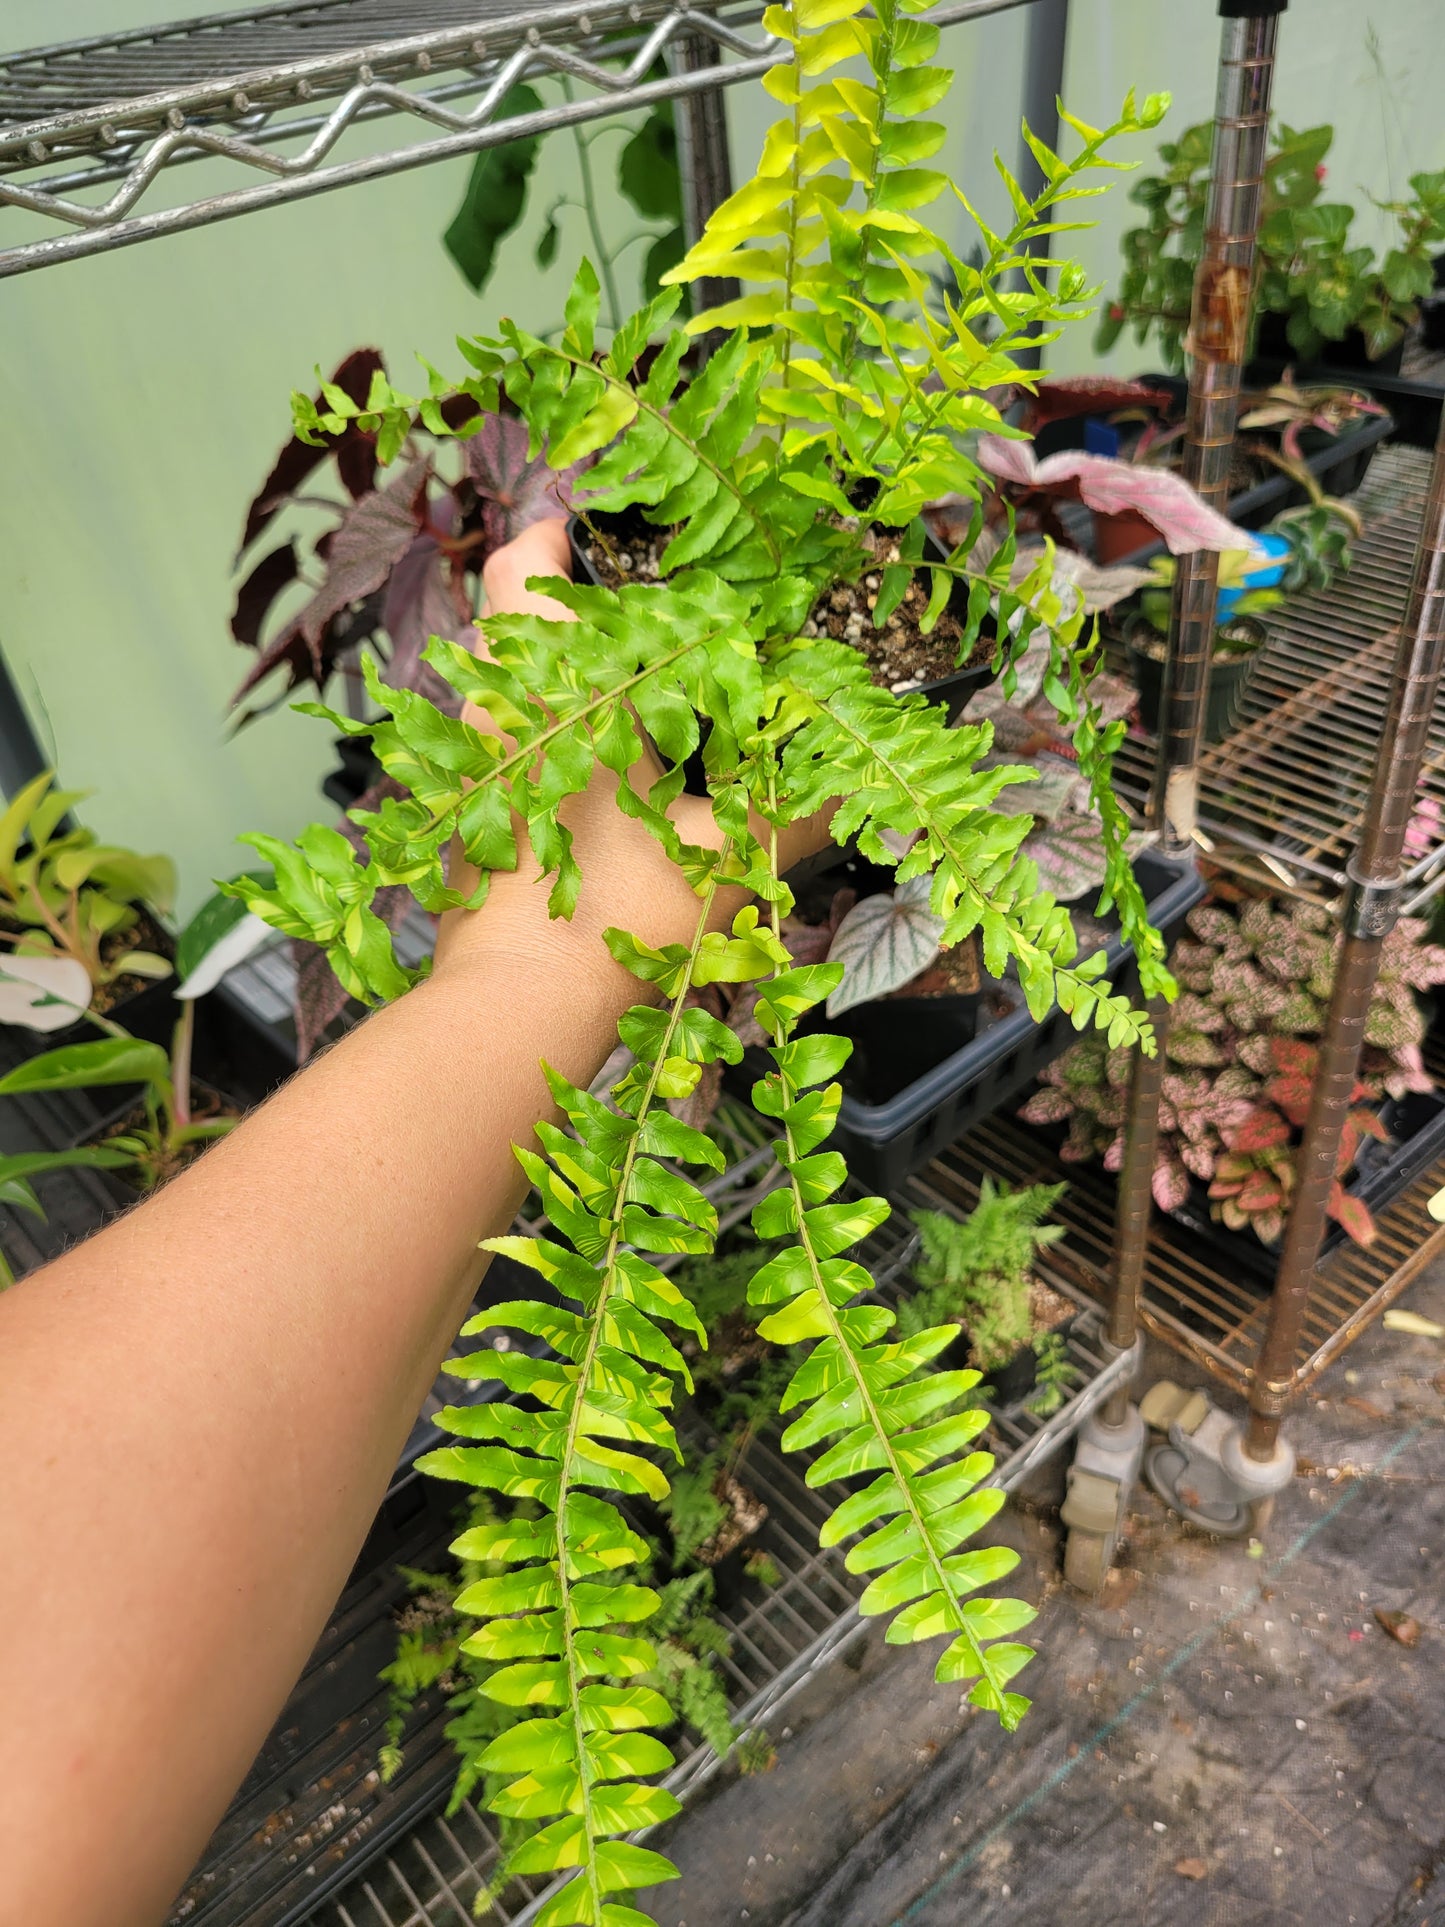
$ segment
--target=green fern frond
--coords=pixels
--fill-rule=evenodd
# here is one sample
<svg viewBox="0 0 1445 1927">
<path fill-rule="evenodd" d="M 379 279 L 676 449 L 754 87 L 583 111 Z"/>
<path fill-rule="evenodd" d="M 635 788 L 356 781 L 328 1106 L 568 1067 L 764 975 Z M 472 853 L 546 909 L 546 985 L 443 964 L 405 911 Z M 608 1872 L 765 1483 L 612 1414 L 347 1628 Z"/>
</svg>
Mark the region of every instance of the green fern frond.
<svg viewBox="0 0 1445 1927">
<path fill-rule="evenodd" d="M 897 861 L 879 835 L 883 829 L 920 834 L 898 869 L 899 879 L 932 873 L 931 908 L 945 920 L 944 942 L 952 945 L 979 928 L 987 970 L 998 977 L 1013 957 L 1032 1015 L 1042 1020 L 1056 1000 L 1081 1030 L 1091 1021 L 1115 1044 L 1138 1043 L 1152 1055 L 1153 1027 L 1098 979 L 1105 960 L 1101 951 L 1074 966 L 1077 944 L 1067 911 L 1039 886 L 1036 866 L 1016 854 L 1032 819 L 989 812 L 988 806 L 1004 785 L 1032 772 L 976 766 L 992 740 L 987 725 L 950 729 L 942 712 L 919 697 L 900 699 L 873 687 L 855 686 L 832 691 L 787 744 L 782 759 L 783 784 L 792 807 L 800 816 L 843 794 L 832 832 L 839 840 L 856 832 L 863 854 L 884 864 Z"/>
<path fill-rule="evenodd" d="M 498 1814 L 549 1821 L 511 1857 L 515 1875 L 579 1869 L 540 1916 L 551 1926 L 622 1927 L 629 1913 L 607 1895 L 672 1876 L 666 1862 L 615 1837 L 662 1821 L 678 1808 L 672 1794 L 638 1779 L 672 1765 L 672 1754 L 643 1728 L 671 1723 L 669 1704 L 640 1680 L 658 1669 L 657 1649 L 637 1633 L 660 1605 L 654 1590 L 616 1577 L 648 1559 L 648 1549 L 605 1494 L 665 1499 L 669 1486 L 657 1458 L 680 1457 L 668 1412 L 675 1379 L 691 1380 L 666 1325 L 706 1338 L 686 1295 L 647 1256 L 709 1249 L 718 1229 L 715 1207 L 658 1155 L 715 1163 L 712 1143 L 655 1106 L 693 1087 L 704 1063 L 742 1055 L 733 1033 L 685 1000 L 698 981 L 760 974 L 784 954 L 749 909 L 738 914 L 729 938 L 707 932 L 726 848 L 715 857 L 692 944 L 656 951 L 621 932 L 608 933 L 613 955 L 669 998 L 664 1010 L 635 1006 L 621 1027 L 638 1060 L 612 1093 L 615 1111 L 549 1071 L 551 1088 L 578 1137 L 539 1125 L 541 1152 L 517 1151 L 551 1224 L 571 1248 L 543 1238 L 501 1238 L 487 1246 L 534 1268 L 564 1303 L 523 1300 L 495 1306 L 465 1327 L 467 1336 L 498 1328 L 544 1339 L 551 1357 L 485 1350 L 448 1362 L 457 1376 L 499 1380 L 539 1409 L 498 1403 L 442 1410 L 437 1423 L 467 1442 L 428 1454 L 423 1469 L 540 1506 L 539 1519 L 506 1518 L 470 1530 L 456 1550 L 504 1568 L 463 1590 L 456 1610 L 483 1619 L 462 1650 L 499 1666 L 480 1686 L 489 1698 L 537 1712 L 493 1741 L 476 1763 L 483 1772 L 518 1775 L 490 1801 Z"/>
<path fill-rule="evenodd" d="M 797 1021 L 836 987 L 840 966 L 817 965 L 781 970 L 756 1005 L 775 1068 L 755 1089 L 755 1104 L 782 1126 L 776 1153 L 789 1181 L 754 1207 L 753 1226 L 759 1236 L 797 1239 L 760 1269 L 749 1290 L 753 1303 L 769 1308 L 758 1332 L 780 1346 L 815 1341 L 782 1397 L 783 1412 L 804 1408 L 783 1434 L 784 1449 L 809 1450 L 833 1441 L 808 1467 L 810 1486 L 867 1473 L 878 1475 L 834 1510 L 820 1536 L 826 1546 L 866 1533 L 846 1554 L 850 1571 L 874 1574 L 860 1601 L 861 1612 L 894 1615 L 886 1636 L 893 1644 L 951 1635 L 936 1672 L 941 1680 L 974 1682 L 969 1697 L 1012 1729 L 1029 1704 L 1007 1684 L 1033 1655 L 1025 1645 L 992 1642 L 1027 1625 L 1035 1611 L 1021 1602 L 973 1599 L 967 1595 L 1012 1571 L 1018 1556 L 1008 1549 L 959 1550 L 1004 1504 L 1003 1492 L 979 1487 L 994 1463 L 989 1453 L 968 1451 L 989 1420 L 983 1408 L 957 1409 L 980 1380 L 976 1371 L 919 1373 L 955 1336 L 954 1326 L 937 1327 L 900 1343 L 884 1339 L 894 1315 L 878 1305 L 857 1302 L 874 1290 L 870 1273 L 843 1254 L 884 1223 L 890 1210 L 883 1198 L 830 1202 L 847 1178 L 842 1157 L 818 1149 L 836 1122 L 842 1087 L 826 1083 L 846 1061 L 852 1043 L 834 1036 L 794 1036 Z"/>
</svg>

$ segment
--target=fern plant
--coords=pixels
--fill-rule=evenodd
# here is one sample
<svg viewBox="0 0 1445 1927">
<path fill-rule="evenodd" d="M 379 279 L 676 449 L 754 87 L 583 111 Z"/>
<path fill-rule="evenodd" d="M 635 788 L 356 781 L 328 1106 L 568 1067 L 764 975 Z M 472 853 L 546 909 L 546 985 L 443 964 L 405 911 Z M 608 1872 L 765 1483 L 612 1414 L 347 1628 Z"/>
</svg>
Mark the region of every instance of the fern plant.
<svg viewBox="0 0 1445 1927">
<path fill-rule="evenodd" d="M 984 1373 L 1002 1368 L 1035 1337 L 1030 1301 L 1036 1255 L 1064 1236 L 1064 1226 L 1042 1222 L 1066 1190 L 1065 1185 L 1035 1185 L 1012 1191 L 983 1176 L 978 1203 L 968 1218 L 960 1221 L 943 1212 L 923 1209 L 910 1213 L 919 1232 L 921 1251 L 913 1269 L 919 1288 L 899 1311 L 899 1331 L 905 1335 L 962 1317 L 967 1323 L 973 1360 Z"/>
<path fill-rule="evenodd" d="M 873 683 L 863 652 L 804 630 L 820 597 L 872 566 L 871 528 L 896 532 L 899 560 L 883 569 L 873 619 L 883 625 L 922 573 L 929 630 L 959 583 L 967 584 L 960 661 L 992 612 L 1003 679 L 1033 635 L 1048 636 L 1050 695 L 1069 720 L 1109 848 L 1108 883 L 1150 994 L 1173 988 L 1124 855 L 1125 819 L 1108 772 L 1123 725 L 1104 725 L 1088 694 L 1098 642 L 1055 590 L 1048 556 L 1011 588 L 1014 542 L 972 561 L 983 512 L 948 557 L 925 562 L 919 509 L 944 492 L 978 501 L 986 482 L 964 446 L 973 430 L 1010 434 L 990 392 L 1022 379 L 1011 352 L 1087 312 L 1092 292 L 1066 263 L 1051 286 L 1029 248 L 1089 193 L 1114 138 L 1158 123 L 1167 99 L 1129 100 L 1108 130 L 1066 117 L 1080 148 L 1067 162 L 1034 140 L 1046 185 L 1032 203 L 1000 164 L 1013 221 L 995 232 L 929 160 L 945 133 L 927 114 L 951 81 L 912 0 L 795 0 L 766 14 L 781 55 L 763 83 L 786 111 L 769 132 L 756 176 L 721 208 L 661 294 L 599 345 L 597 275 L 582 262 L 555 345 L 512 323 L 460 346 L 468 371 L 408 397 L 379 375 L 362 405 L 334 388 L 295 407 L 303 436 L 357 424 L 393 460 L 418 419 L 431 434 L 470 433 L 490 410 L 514 409 L 553 467 L 589 460 L 584 513 L 631 511 L 667 533 L 658 580 L 610 589 L 539 582 L 576 619 L 567 625 L 516 615 L 487 620 L 488 661 L 433 639 L 429 662 L 505 734 L 485 734 L 407 690 L 372 687 L 388 718 L 372 726 L 321 711 L 337 728 L 365 734 L 403 794 L 354 817 L 366 840 L 364 864 L 337 832 L 312 827 L 293 846 L 254 836 L 277 881 L 236 885 L 255 911 L 288 933 L 323 945 L 349 991 L 376 1002 L 411 983 L 370 903 L 378 888 L 403 882 L 429 911 L 483 903 L 490 874 L 515 867 L 524 834 L 564 917 L 584 884 L 558 807 L 606 767 L 622 809 L 645 825 L 698 894 L 692 940 L 656 949 L 616 929 L 607 945 L 646 989 L 619 1029 L 636 1060 L 605 1101 L 548 1072 L 566 1129 L 544 1121 L 521 1159 L 555 1235 L 490 1242 L 539 1274 L 561 1301 L 499 1304 L 467 1329 L 543 1340 L 548 1355 L 483 1348 L 453 1369 L 500 1381 L 522 1399 L 443 1413 L 458 1442 L 429 1455 L 426 1469 L 499 1496 L 498 1518 L 463 1536 L 464 1556 L 496 1564 L 457 1603 L 479 1622 L 465 1649 L 495 1664 L 484 1691 L 526 1714 L 481 1756 L 499 1814 L 544 1821 L 509 1862 L 514 1874 L 570 1876 L 541 1909 L 540 1927 L 638 1927 L 644 1917 L 617 1896 L 673 1875 L 665 1859 L 620 1837 L 668 1818 L 677 1802 L 651 1781 L 671 1760 L 654 1734 L 672 1715 L 655 1688 L 657 1594 L 638 1580 L 647 1549 L 617 1505 L 666 1493 L 674 1384 L 690 1377 L 678 1340 L 704 1337 L 694 1305 L 656 1260 L 712 1248 L 718 1216 L 678 1165 L 719 1168 L 717 1145 L 665 1109 L 742 1045 L 691 993 L 715 983 L 752 986 L 771 1061 L 753 1100 L 772 1125 L 781 1181 L 753 1211 L 755 1235 L 778 1244 L 748 1286 L 761 1337 L 800 1356 L 780 1400 L 786 1449 L 813 1453 L 810 1482 L 853 1484 L 822 1533 L 868 1581 L 861 1610 L 891 1616 L 891 1641 L 947 1640 L 937 1671 L 1012 1728 L 1028 1704 L 1009 1684 L 1032 1655 L 1011 1637 L 1033 1616 L 1026 1604 L 973 1596 L 1017 1563 L 1006 1549 L 961 1549 L 997 1510 L 971 1371 L 929 1371 L 952 1327 L 897 1337 L 852 1249 L 887 1218 L 884 1199 L 843 1196 L 844 1160 L 827 1149 L 849 1042 L 797 1027 L 838 986 L 839 965 L 794 963 L 779 933 L 793 898 L 778 861 L 779 831 L 839 798 L 831 833 L 928 888 L 949 945 L 976 931 L 995 975 L 1012 959 L 1036 1018 L 1058 1006 L 1117 1045 L 1154 1046 L 1146 1020 L 1101 980 L 1102 954 L 1077 963 L 1073 927 L 1019 852 L 1031 819 L 991 806 L 1027 769 L 983 766 L 992 732 Z M 700 746 L 719 845 L 685 844 L 667 813 Z M 735 275 L 749 288 L 739 303 L 670 329 L 683 283 Z M 956 196 L 982 237 L 967 260 L 919 212 Z M 447 882 L 444 854 L 454 837 L 482 880 L 467 899 Z M 689 332 L 723 336 L 698 374 L 682 377 Z M 712 928 L 720 889 L 750 893 L 727 929 Z"/>
</svg>

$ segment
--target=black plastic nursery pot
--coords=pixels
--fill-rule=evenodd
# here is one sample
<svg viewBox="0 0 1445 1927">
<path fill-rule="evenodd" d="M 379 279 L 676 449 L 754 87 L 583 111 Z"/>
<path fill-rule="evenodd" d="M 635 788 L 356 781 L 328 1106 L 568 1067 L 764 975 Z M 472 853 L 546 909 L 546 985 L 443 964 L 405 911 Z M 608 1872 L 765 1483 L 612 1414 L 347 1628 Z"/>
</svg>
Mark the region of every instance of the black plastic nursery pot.
<svg viewBox="0 0 1445 1927">
<path fill-rule="evenodd" d="M 941 1060 L 956 1054 L 982 1038 L 1001 1015 L 1014 1015 L 1022 1006 L 1022 993 L 1011 983 L 1001 983 L 987 992 L 929 997 L 894 996 L 854 1007 L 834 1019 L 816 1019 L 813 1026 L 849 1036 L 855 1046 L 845 1079 L 872 1104 L 887 1103 L 931 1072 Z"/>
<path fill-rule="evenodd" d="M 590 555 L 588 522 L 624 544 L 657 537 L 659 531 L 646 521 L 639 510 L 631 509 L 614 515 L 594 510 L 585 521 L 575 514 L 567 523 L 572 552 L 573 579 L 606 586 Z M 990 650 L 941 678 L 916 685 L 914 692 L 945 705 L 950 722 L 956 719 L 972 696 L 995 679 Z M 968 614 L 968 585 L 956 582 L 947 608 L 965 626 Z M 929 531 L 925 531 L 924 561 L 943 562 L 948 552 Z M 982 629 L 984 637 L 992 633 L 987 618 Z M 701 760 L 696 758 L 696 774 L 701 777 Z M 694 770 L 689 764 L 690 789 Z"/>
<path fill-rule="evenodd" d="M 1205 727 L 1206 740 L 1214 745 L 1223 741 L 1243 723 L 1243 702 L 1253 683 L 1258 656 L 1258 649 L 1241 654 L 1217 653 L 1210 662 Z M 1130 635 L 1126 639 L 1126 653 L 1139 698 L 1139 718 L 1145 729 L 1157 735 L 1162 704 L 1164 661 Z"/>
<path fill-rule="evenodd" d="M 982 1390 L 989 1392 L 988 1403 L 995 1410 L 1004 1411 L 1017 1407 L 1031 1395 L 1036 1387 L 1038 1362 L 1035 1343 L 1032 1339 L 1001 1366 L 985 1369 L 976 1365 L 973 1359 L 970 1337 L 966 1329 L 937 1356 L 934 1367 L 939 1370 L 981 1370 L 983 1379 Z M 1034 1338 L 1055 1333 L 1066 1342 L 1076 1320 L 1070 1318 L 1045 1333 L 1036 1333 Z"/>
<path fill-rule="evenodd" d="M 973 1125 L 1007 1103 L 1076 1037 L 1071 1019 L 1056 1006 L 1040 1023 L 1024 1007 L 1016 1010 L 937 1062 L 887 1101 L 869 1102 L 849 1091 L 847 1066 L 844 1073 L 845 1091 L 832 1144 L 844 1154 L 854 1179 L 882 1192 L 890 1192 Z M 1148 850 L 1134 858 L 1134 872 L 1145 894 L 1150 920 L 1170 942 L 1182 927 L 1187 912 L 1204 897 L 1206 887 L 1192 863 L 1175 864 Z M 1131 994 L 1138 988 L 1132 948 L 1116 934 L 1107 944 L 1105 975 L 1118 992 Z"/>
<path fill-rule="evenodd" d="M 1345 1183 L 1345 1192 L 1366 1204 L 1373 1214 L 1384 1209 L 1445 1151 L 1445 1092 L 1412 1093 L 1385 1102 L 1379 1113 L 1393 1141 L 1386 1145 L 1366 1137 L 1358 1157 L 1354 1176 Z M 1273 1289 L 1281 1247 L 1264 1243 L 1253 1230 L 1233 1231 L 1212 1216 L 1206 1185 L 1196 1180 L 1185 1203 L 1165 1215 L 1210 1247 L 1231 1273 L 1267 1292 Z M 1348 1241 L 1340 1225 L 1331 1222 L 1321 1248 L 1322 1259 Z"/>
<path fill-rule="evenodd" d="M 986 1385 L 992 1388 L 991 1406 L 999 1410 L 1008 1410 L 1026 1401 L 1036 1390 L 1038 1375 L 1038 1358 L 1034 1343 L 1024 1346 L 1004 1367 L 988 1370 L 984 1375 Z M 1058 1325 L 1050 1328 L 1048 1333 L 1039 1333 L 1034 1336 L 1055 1335 L 1066 1343 L 1077 1320 L 1070 1318 Z"/>
<path fill-rule="evenodd" d="M 1303 385 L 1312 384 L 1326 378 L 1330 370 L 1359 374 L 1398 375 L 1403 364 L 1404 336 L 1376 359 L 1370 356 L 1365 335 L 1360 328 L 1349 328 L 1341 339 L 1326 341 L 1314 360 L 1304 360 L 1290 342 L 1287 331 L 1288 317 L 1272 311 L 1260 316 L 1255 340 L 1255 359 L 1294 367 L 1298 381 Z"/>
</svg>

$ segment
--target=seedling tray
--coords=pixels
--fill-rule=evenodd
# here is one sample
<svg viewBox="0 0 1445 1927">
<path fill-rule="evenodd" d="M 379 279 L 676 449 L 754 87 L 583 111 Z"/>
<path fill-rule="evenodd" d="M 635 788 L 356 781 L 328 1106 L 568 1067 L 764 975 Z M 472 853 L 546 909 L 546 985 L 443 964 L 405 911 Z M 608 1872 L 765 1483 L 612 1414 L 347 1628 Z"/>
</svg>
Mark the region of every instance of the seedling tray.
<svg viewBox="0 0 1445 1927">
<path fill-rule="evenodd" d="M 1006 1017 L 883 1104 L 868 1104 L 845 1094 L 833 1143 L 844 1154 L 855 1179 L 878 1191 L 891 1191 L 979 1121 L 1006 1104 L 1066 1048 L 1075 1035 L 1071 1019 L 1056 1006 L 1046 1018 L 1036 1023 L 1025 1007 Z M 1204 896 L 1204 884 L 1192 864 L 1178 865 L 1146 850 L 1134 860 L 1135 873 L 1146 898 L 1150 920 L 1171 942 L 1187 913 Z M 1107 945 L 1105 974 L 1118 993 L 1134 994 L 1138 979 L 1131 946 L 1116 935 Z"/>
</svg>

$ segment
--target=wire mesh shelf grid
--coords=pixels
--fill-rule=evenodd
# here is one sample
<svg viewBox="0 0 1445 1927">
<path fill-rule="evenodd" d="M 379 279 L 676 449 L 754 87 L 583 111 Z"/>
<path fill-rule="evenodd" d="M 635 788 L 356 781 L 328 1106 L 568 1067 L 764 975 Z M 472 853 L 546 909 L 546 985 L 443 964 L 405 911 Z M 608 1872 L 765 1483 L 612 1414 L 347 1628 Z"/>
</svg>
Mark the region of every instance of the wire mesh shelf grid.
<svg viewBox="0 0 1445 1927">
<path fill-rule="evenodd" d="M 1351 502 L 1363 519 L 1364 532 L 1353 544 L 1353 566 L 1326 592 L 1302 592 L 1266 619 L 1268 634 L 1242 705 L 1243 725 L 1200 759 L 1199 815 L 1204 844 L 1213 865 L 1267 888 L 1332 902 L 1345 887 L 1345 865 L 1357 841 L 1388 698 L 1398 624 L 1405 611 L 1430 470 L 1430 455 L 1419 448 L 1391 445 L 1380 450 Z M 1417 908 L 1445 886 L 1445 702 L 1444 697 L 1434 719 L 1407 851 L 1406 910 Z M 1121 790 L 1141 807 L 1148 798 L 1155 758 L 1154 738 L 1135 730 L 1118 752 L 1117 775 Z"/>
</svg>

